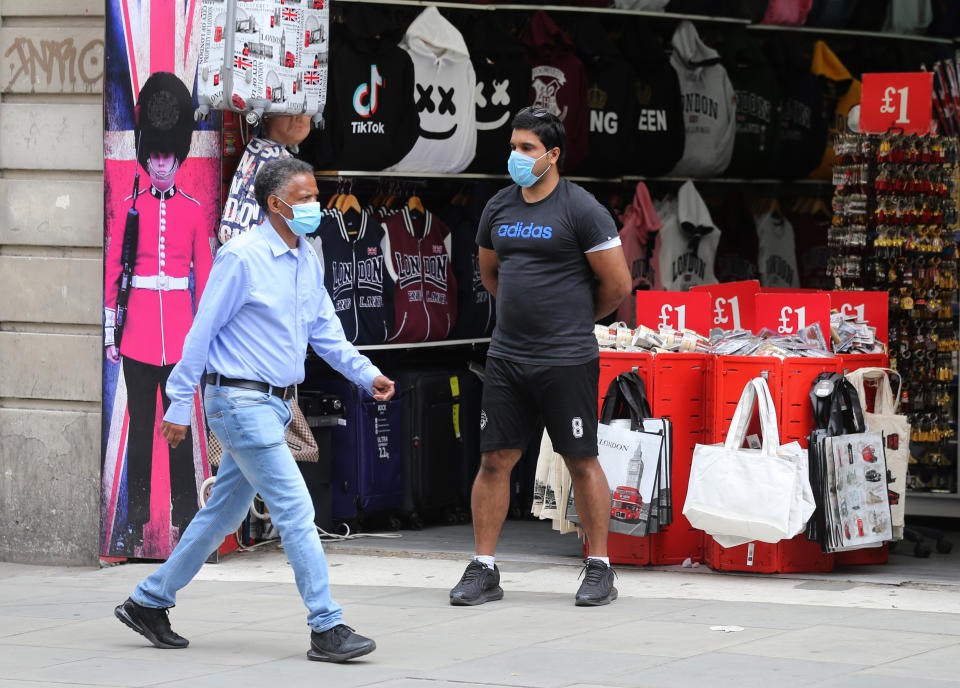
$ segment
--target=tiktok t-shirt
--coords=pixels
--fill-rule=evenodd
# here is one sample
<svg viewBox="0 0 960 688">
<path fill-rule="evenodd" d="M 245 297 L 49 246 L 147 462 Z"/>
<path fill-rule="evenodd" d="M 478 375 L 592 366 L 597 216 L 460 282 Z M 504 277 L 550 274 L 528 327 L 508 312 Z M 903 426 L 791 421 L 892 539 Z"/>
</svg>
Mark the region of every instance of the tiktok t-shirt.
<svg viewBox="0 0 960 688">
<path fill-rule="evenodd" d="M 490 356 L 523 363 L 551 365 L 574 365 L 586 363 L 599 356 L 594 332 L 594 274 L 584 253 L 619 236 L 611 214 L 588 191 L 562 178 L 555 190 L 545 199 L 530 205 L 523 200 L 520 187 L 514 184 L 498 192 L 487 204 L 481 217 L 477 235 L 478 246 L 496 251 L 499 263 L 496 323 L 489 351 Z"/>
</svg>

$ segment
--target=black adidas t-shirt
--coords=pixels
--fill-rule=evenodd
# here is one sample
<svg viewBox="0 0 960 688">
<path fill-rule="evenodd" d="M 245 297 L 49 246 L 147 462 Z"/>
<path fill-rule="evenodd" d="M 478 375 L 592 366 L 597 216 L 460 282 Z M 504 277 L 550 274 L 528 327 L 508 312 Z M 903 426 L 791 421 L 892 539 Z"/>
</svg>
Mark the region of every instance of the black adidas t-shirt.
<svg viewBox="0 0 960 688">
<path fill-rule="evenodd" d="M 481 217 L 477 238 L 478 246 L 496 251 L 499 265 L 496 323 L 489 351 L 490 356 L 517 362 L 547 365 L 575 365 L 589 362 L 599 355 L 594 332 L 594 276 L 585 252 L 619 236 L 610 213 L 588 191 L 562 178 L 557 187 L 547 198 L 532 204 L 524 202 L 519 185 L 512 185 L 498 192 L 487 204 Z"/>
</svg>

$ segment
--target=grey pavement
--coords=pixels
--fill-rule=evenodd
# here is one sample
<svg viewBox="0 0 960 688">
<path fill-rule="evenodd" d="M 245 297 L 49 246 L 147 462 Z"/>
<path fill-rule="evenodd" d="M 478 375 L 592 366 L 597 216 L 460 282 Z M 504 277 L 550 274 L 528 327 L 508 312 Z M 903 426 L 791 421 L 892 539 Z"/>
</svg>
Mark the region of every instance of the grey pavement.
<svg viewBox="0 0 960 688">
<path fill-rule="evenodd" d="M 576 541 L 567 537 L 554 553 L 510 551 L 498 556 L 506 595 L 504 600 L 473 608 L 450 607 L 446 595 L 466 564 L 456 548 L 418 549 L 416 533 L 403 541 L 356 540 L 327 547 L 334 596 L 345 608 L 345 622 L 377 640 L 378 650 L 368 657 L 340 666 L 307 661 L 308 629 L 289 565 L 278 545 L 232 556 L 203 568 L 195 581 L 181 592 L 171 618 L 174 628 L 192 641 L 189 649 L 157 650 L 114 618 L 111 611 L 156 564 L 129 564 L 99 569 L 78 569 L 0 564 L 0 688 L 87 686 L 194 686 L 231 688 L 285 686 L 420 688 L 511 686 L 547 688 L 708 687 L 960 687 L 960 582 L 882 584 L 841 574 L 818 578 L 716 575 L 703 569 L 665 570 L 618 568 L 620 599 L 607 607 L 583 609 L 572 605 L 579 572 Z"/>
</svg>

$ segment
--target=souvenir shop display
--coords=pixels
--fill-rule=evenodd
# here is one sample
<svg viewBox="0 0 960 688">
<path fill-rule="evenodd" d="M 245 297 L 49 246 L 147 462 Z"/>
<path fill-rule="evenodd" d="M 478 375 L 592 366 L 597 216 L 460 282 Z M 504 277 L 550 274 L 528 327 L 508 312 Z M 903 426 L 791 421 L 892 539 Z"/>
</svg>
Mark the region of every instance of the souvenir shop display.
<svg viewBox="0 0 960 688">
<path fill-rule="evenodd" d="M 893 539 L 903 539 L 907 480 L 911 430 L 909 419 L 898 411 L 902 378 L 888 370 L 880 368 L 860 368 L 845 375 L 846 379 L 852 384 L 860 400 L 862 412 L 867 429 L 882 434 L 887 467 L 887 486 L 890 505 Z M 868 410 L 866 390 L 872 387 L 874 392 L 872 410 Z M 896 390 L 891 381 L 896 380 Z"/>
<path fill-rule="evenodd" d="M 635 371 L 618 375 L 610 384 L 603 399 L 599 426 L 600 460 L 611 490 L 611 509 L 610 532 L 640 537 L 659 532 L 673 522 L 673 505 L 670 486 L 673 445 L 673 427 L 670 419 L 653 417 L 642 378 Z M 566 513 L 567 519 L 577 523 L 575 495 L 571 490 Z"/>
<path fill-rule="evenodd" d="M 848 135 L 837 138 L 836 149 L 840 162 L 834 169 L 834 218 L 828 239 L 834 252 L 827 269 L 839 289 L 870 289 L 890 292 L 889 342 L 891 367 L 903 376 L 899 410 L 908 416 L 912 427 L 909 490 L 956 493 L 956 353 L 959 349 L 957 313 L 953 310 L 958 295 L 957 252 L 954 234 L 957 224 L 957 139 L 950 136 Z"/>
<path fill-rule="evenodd" d="M 838 373 L 823 373 L 814 380 L 810 393 L 816 427 L 809 437 L 810 472 L 817 508 L 807 530 L 808 537 L 820 543 L 823 552 L 841 552 L 879 545 L 894 538 L 888 487 L 888 471 L 883 434 L 878 430 L 867 430 L 858 393 L 853 384 Z"/>
<path fill-rule="evenodd" d="M 698 444 L 694 450 L 688 488 L 683 513 L 693 526 L 710 534 L 722 547 L 733 547 L 753 541 L 773 543 L 792 538 L 802 532 L 815 509 L 814 496 L 808 476 L 807 453 L 796 441 L 780 445 L 776 409 L 766 380 L 759 376 L 745 386 L 724 442 L 716 445 Z M 743 448 L 754 405 L 758 407 L 761 429 L 760 447 Z"/>
<path fill-rule="evenodd" d="M 266 0 L 255 3 L 232 0 L 205 0 L 201 4 L 198 30 L 201 36 L 197 80 L 199 115 L 207 116 L 211 108 L 229 110 L 244 113 L 249 123 L 256 125 L 265 114 L 287 114 L 310 115 L 319 123 L 325 106 L 330 39 L 329 30 L 329 5 L 324 2 L 290 4 L 280 0 Z"/>
</svg>

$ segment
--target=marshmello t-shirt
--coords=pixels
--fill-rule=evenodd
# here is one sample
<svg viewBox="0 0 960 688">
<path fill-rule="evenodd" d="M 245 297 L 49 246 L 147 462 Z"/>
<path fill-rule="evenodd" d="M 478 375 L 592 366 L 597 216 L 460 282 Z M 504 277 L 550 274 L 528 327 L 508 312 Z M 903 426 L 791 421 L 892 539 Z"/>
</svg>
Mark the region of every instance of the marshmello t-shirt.
<svg viewBox="0 0 960 688">
<path fill-rule="evenodd" d="M 562 178 L 555 190 L 545 199 L 531 204 L 524 202 L 519 185 L 511 185 L 497 193 L 487 204 L 482 214 L 477 236 L 478 246 L 496 251 L 499 263 L 496 323 L 489 350 L 490 356 L 523 363 L 550 365 L 575 365 L 589 362 L 598 356 L 598 347 L 594 332 L 594 275 L 585 253 L 619 238 L 612 216 L 588 191 Z"/>
</svg>

